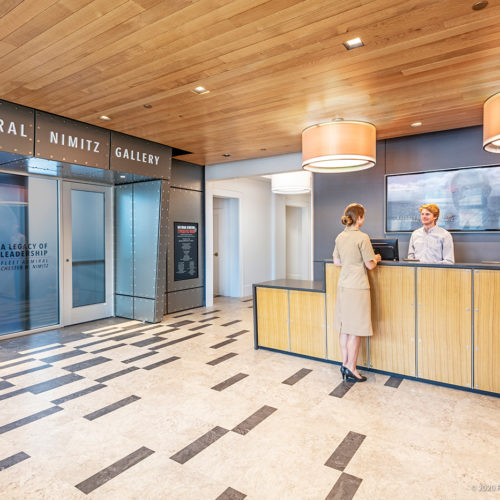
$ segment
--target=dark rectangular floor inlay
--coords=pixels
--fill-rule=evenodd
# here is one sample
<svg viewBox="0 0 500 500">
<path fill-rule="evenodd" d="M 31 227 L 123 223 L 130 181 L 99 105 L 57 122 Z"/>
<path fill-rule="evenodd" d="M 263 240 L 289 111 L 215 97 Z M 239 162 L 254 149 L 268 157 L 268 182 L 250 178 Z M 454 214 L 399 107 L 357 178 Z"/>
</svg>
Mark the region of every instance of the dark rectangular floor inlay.
<svg viewBox="0 0 500 500">
<path fill-rule="evenodd" d="M 210 348 L 215 349 L 217 349 L 229 344 L 238 341 L 235 339 L 228 339 L 212 346 L 210 346 Z"/>
<path fill-rule="evenodd" d="M 156 350 L 152 352 L 150 352 L 139 355 L 128 359 L 122 362 L 126 364 L 146 358 L 153 355 L 157 354 Z"/>
<path fill-rule="evenodd" d="M 85 361 L 64 367 L 62 368 L 71 372 L 75 372 L 89 368 L 106 362 L 110 361 L 110 359 L 105 357 L 100 356 L 95 358 L 89 359 Z"/>
<path fill-rule="evenodd" d="M 202 325 L 188 329 L 191 331 L 194 331 L 211 326 L 213 325 L 209 324 L 205 324 L 203 325 Z"/>
<path fill-rule="evenodd" d="M 120 341 L 135 337 L 138 336 L 143 335 L 147 332 L 138 331 L 140 332 L 132 332 L 119 335 L 109 340 L 117 341 Z"/>
<path fill-rule="evenodd" d="M 247 495 L 240 492 L 230 487 L 228 487 L 223 493 L 216 498 L 216 500 L 243 500 Z"/>
<path fill-rule="evenodd" d="M 213 314 L 217 312 L 220 312 L 220 310 L 216 309 L 214 310 L 213 310 L 206 312 L 200 314 L 203 315 L 208 315 Z"/>
<path fill-rule="evenodd" d="M 14 366 L 15 366 L 29 362 L 35 360 L 35 358 L 27 358 L 20 361 L 13 362 L 2 366 L 0 366 L 0 370 Z"/>
<path fill-rule="evenodd" d="M 278 409 L 266 405 L 262 407 L 249 417 L 232 429 L 233 432 L 243 435 L 245 435 L 249 432 Z"/>
<path fill-rule="evenodd" d="M 150 349 L 158 349 L 184 341 L 191 339 L 204 334 L 205 333 L 195 333 L 197 334 L 193 334 L 170 341 L 164 344 L 158 345 Z"/>
<path fill-rule="evenodd" d="M 107 381 L 118 377 L 137 370 L 140 368 L 133 366 L 130 367 L 119 371 L 118 371 L 96 379 L 96 382 L 103 383 Z"/>
<path fill-rule="evenodd" d="M 0 434 L 2 434 L 9 431 L 22 426 L 33 422 L 63 410 L 64 409 L 58 406 L 55 406 L 42 411 L 41 411 L 29 416 L 7 424 L 0 427 Z"/>
<path fill-rule="evenodd" d="M 21 388 L 10 392 L 9 393 L 5 393 L 1 395 L 0 396 L 0 401 L 6 399 L 17 396 L 17 395 L 22 394 L 27 392 L 29 391 L 25 388 Z"/>
<path fill-rule="evenodd" d="M 227 388 L 245 378 L 249 376 L 247 375 L 249 374 L 239 373 L 232 377 L 210 388 L 219 392 L 226 389 Z"/>
<path fill-rule="evenodd" d="M 346 473 L 342 473 L 336 482 L 332 489 L 327 496 L 325 500 L 351 500 L 356 493 L 362 481 L 362 479 L 356 477 Z"/>
<path fill-rule="evenodd" d="M 75 349 L 74 350 L 59 354 L 48 357 L 41 359 L 42 362 L 49 363 L 53 363 L 62 360 L 70 358 L 84 354 L 87 352 Z"/>
<path fill-rule="evenodd" d="M 218 426 L 216 426 L 208 432 L 189 445 L 170 457 L 173 460 L 181 464 L 183 464 L 208 447 L 228 432 L 228 430 Z"/>
<path fill-rule="evenodd" d="M 52 366 L 50 365 L 47 364 L 25 370 L 1 377 L 5 380 L 13 378 L 24 375 L 30 373 L 46 369 Z"/>
<path fill-rule="evenodd" d="M 87 420 L 91 421 L 101 417 L 116 410 L 134 402 L 142 398 L 137 396 L 133 395 L 128 397 L 93 412 L 84 416 Z"/>
<path fill-rule="evenodd" d="M 226 327 L 232 325 L 236 323 L 241 322 L 241 320 L 235 320 L 231 321 L 227 323 L 221 325 L 221 326 Z"/>
<path fill-rule="evenodd" d="M 243 334 L 249 332 L 249 330 L 241 330 L 241 331 L 225 336 L 228 338 L 234 338 Z"/>
<path fill-rule="evenodd" d="M 98 349 L 94 351 L 92 351 L 92 354 L 95 354 L 111 350 L 127 345 L 126 343 L 118 343 L 118 344 L 111 346 Z"/>
<path fill-rule="evenodd" d="M 118 329 L 105 333 L 99 334 L 96 336 L 101 337 L 108 337 L 112 335 L 115 335 L 121 332 L 122 330 L 120 329 L 119 331 Z"/>
<path fill-rule="evenodd" d="M 65 375 L 30 386 L 25 388 L 30 392 L 34 394 L 39 394 L 70 383 L 82 379 L 83 377 L 74 373 L 69 374 Z"/>
<path fill-rule="evenodd" d="M 310 373 L 313 370 L 309 369 L 301 369 L 293 375 L 288 378 L 281 383 L 288 385 L 293 385 Z"/>
<path fill-rule="evenodd" d="M 183 320 L 174 323 L 170 323 L 166 326 L 172 327 L 179 328 L 179 327 L 194 323 L 194 321 L 192 320 Z"/>
<path fill-rule="evenodd" d="M 77 398 L 94 392 L 108 386 L 102 384 L 98 384 L 84 389 L 51 401 L 54 404 L 58 405 Z"/>
<path fill-rule="evenodd" d="M 342 382 L 337 386 L 336 385 L 335 389 L 328 395 L 336 397 L 341 398 L 352 388 L 355 383 L 356 382 L 349 382 L 346 381 Z"/>
<path fill-rule="evenodd" d="M 13 386 L 14 385 L 6 381 L 0 381 L 0 390 L 2 390 Z"/>
<path fill-rule="evenodd" d="M 29 458 L 31 457 L 24 452 L 20 452 L 16 454 L 2 460 L 0 460 L 0 472 L 12 466 Z"/>
<path fill-rule="evenodd" d="M 137 347 L 144 347 L 154 343 L 160 342 L 165 340 L 167 339 L 159 337 L 155 337 L 153 338 L 149 338 L 130 344 Z"/>
<path fill-rule="evenodd" d="M 220 318 L 217 316 L 212 316 L 214 317 L 210 317 L 202 320 L 199 320 L 200 323 L 204 323 L 212 320 Z"/>
<path fill-rule="evenodd" d="M 88 494 L 120 474 L 143 460 L 155 452 L 145 447 L 142 447 L 134 452 L 116 462 L 87 479 L 74 486 L 85 494 Z"/>
<path fill-rule="evenodd" d="M 191 312 L 182 314 L 178 315 L 172 317 L 176 319 L 179 318 L 183 317 L 194 314 Z"/>
<path fill-rule="evenodd" d="M 77 349 L 82 349 L 80 348 L 88 347 L 102 343 L 107 342 L 109 342 L 109 339 L 102 339 L 100 340 L 99 340 L 76 346 Z"/>
<path fill-rule="evenodd" d="M 387 386 L 394 388 L 398 388 L 403 380 L 404 379 L 400 377 L 390 376 L 384 385 Z"/>
<path fill-rule="evenodd" d="M 355 432 L 350 431 L 344 439 L 325 463 L 325 465 L 332 468 L 340 471 L 344 471 L 346 467 L 362 443 L 366 436 Z"/>
<path fill-rule="evenodd" d="M 225 355 L 215 359 L 207 363 L 209 365 L 210 365 L 214 366 L 231 358 L 238 355 L 239 354 L 235 353 L 232 352 Z"/>
<path fill-rule="evenodd" d="M 180 358 L 176 356 L 173 356 L 169 358 L 152 364 L 144 367 L 144 369 L 149 370 L 151 370 L 160 366 L 162 366 L 169 363 L 174 361 L 180 359 Z"/>
</svg>

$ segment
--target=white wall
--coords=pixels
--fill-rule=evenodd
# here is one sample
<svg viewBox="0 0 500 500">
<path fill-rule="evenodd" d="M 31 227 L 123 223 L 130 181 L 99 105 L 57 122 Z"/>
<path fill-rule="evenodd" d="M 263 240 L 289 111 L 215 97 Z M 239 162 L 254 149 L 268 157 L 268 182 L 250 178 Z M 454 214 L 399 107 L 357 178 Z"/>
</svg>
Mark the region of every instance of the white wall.
<svg viewBox="0 0 500 500">
<path fill-rule="evenodd" d="M 312 226 L 311 195 L 307 194 L 300 195 L 273 195 L 273 223 L 274 229 L 272 234 L 273 240 L 273 279 L 284 279 L 287 277 L 286 264 L 286 259 L 287 249 L 286 245 L 287 237 L 287 227 L 286 206 L 302 208 L 302 221 L 301 219 L 302 233 L 301 248 L 297 249 L 301 256 L 301 275 L 300 279 L 310 280 L 312 275 Z"/>
<path fill-rule="evenodd" d="M 272 195 L 269 180 L 256 178 L 254 179 L 239 179 L 212 181 L 206 181 L 206 226 L 207 230 L 206 247 L 206 304 L 211 305 L 213 301 L 213 197 L 234 198 L 239 200 L 239 297 L 252 295 L 252 283 L 272 280 L 271 267 L 272 254 L 271 237 L 272 222 L 271 224 Z"/>
</svg>

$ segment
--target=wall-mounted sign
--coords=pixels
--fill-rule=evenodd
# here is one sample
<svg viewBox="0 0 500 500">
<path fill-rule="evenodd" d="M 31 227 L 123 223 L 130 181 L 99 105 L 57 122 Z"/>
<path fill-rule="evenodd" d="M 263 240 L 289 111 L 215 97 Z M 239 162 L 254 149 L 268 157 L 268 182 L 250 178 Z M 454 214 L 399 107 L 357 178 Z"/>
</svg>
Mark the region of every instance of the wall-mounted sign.
<svg viewBox="0 0 500 500">
<path fill-rule="evenodd" d="M 109 150 L 110 132 L 104 129 L 58 116 L 36 111 L 36 134 L 35 153 L 36 157 L 105 169 L 109 169 Z"/>
<path fill-rule="evenodd" d="M 194 223 L 174 222 L 174 281 L 193 279 L 198 278 L 198 224 Z"/>
<path fill-rule="evenodd" d="M 34 111 L 28 108 L 4 101 L 0 101 L 0 153 L 2 151 L 24 155 L 33 155 L 34 133 Z"/>
<path fill-rule="evenodd" d="M 111 132 L 111 146 L 110 169 L 117 171 L 165 179 L 169 179 L 170 177 L 172 150 L 171 147 L 123 134 Z"/>
</svg>

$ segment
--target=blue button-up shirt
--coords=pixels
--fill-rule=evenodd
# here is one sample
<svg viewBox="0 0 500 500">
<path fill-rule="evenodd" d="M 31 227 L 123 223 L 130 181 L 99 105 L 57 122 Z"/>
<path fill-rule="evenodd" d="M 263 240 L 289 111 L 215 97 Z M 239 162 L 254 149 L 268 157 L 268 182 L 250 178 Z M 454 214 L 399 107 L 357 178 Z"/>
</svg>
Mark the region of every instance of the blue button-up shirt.
<svg viewBox="0 0 500 500">
<path fill-rule="evenodd" d="M 427 231 L 422 227 L 414 231 L 411 235 L 408 252 L 408 258 L 413 259 L 417 259 L 424 263 L 445 263 L 452 264 L 455 262 L 453 240 L 451 234 L 444 229 L 438 226 L 434 226 Z"/>
</svg>

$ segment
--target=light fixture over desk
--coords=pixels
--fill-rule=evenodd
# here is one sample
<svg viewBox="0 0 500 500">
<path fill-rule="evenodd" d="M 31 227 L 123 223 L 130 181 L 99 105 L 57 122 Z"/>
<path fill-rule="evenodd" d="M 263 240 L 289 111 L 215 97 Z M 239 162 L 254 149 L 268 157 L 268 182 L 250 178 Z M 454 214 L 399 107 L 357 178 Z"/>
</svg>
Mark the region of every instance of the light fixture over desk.
<svg viewBox="0 0 500 500">
<path fill-rule="evenodd" d="M 311 192 L 311 173 L 304 171 L 298 171 L 296 172 L 274 174 L 271 176 L 272 186 L 272 192 L 276 194 L 283 194 L 287 195 L 292 194 L 303 194 Z"/>
<path fill-rule="evenodd" d="M 368 122 L 344 120 L 340 119 L 311 126 L 302 131 L 302 168 L 312 172 L 320 173 L 324 172 L 329 173 L 357 171 L 374 167 L 376 162 L 376 129 L 374 125 Z"/>
<path fill-rule="evenodd" d="M 500 153 L 500 93 L 497 93 L 488 98 L 485 102 L 483 108 L 483 150 L 494 153 Z"/>
</svg>

